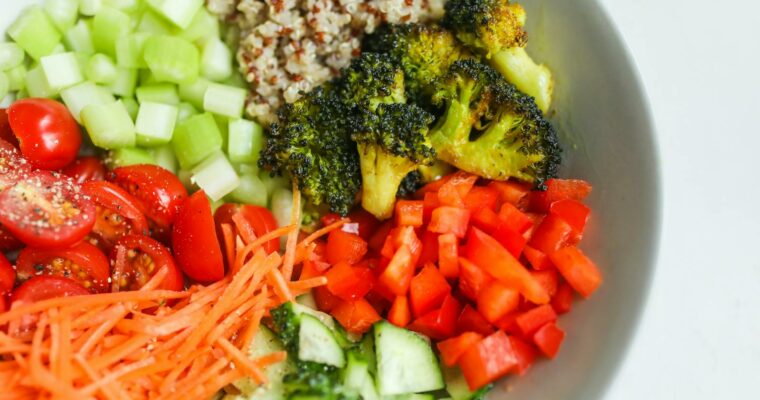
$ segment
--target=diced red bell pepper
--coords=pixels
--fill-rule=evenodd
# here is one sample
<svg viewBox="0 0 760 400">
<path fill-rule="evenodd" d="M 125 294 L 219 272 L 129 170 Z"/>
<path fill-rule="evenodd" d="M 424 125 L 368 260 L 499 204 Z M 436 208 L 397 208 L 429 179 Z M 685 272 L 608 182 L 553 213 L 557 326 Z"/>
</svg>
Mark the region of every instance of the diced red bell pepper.
<svg viewBox="0 0 760 400">
<path fill-rule="evenodd" d="M 343 300 L 341 300 L 330 292 L 325 286 L 320 286 L 313 289 L 314 296 L 318 309 L 324 312 L 329 312 L 337 306 Z"/>
<path fill-rule="evenodd" d="M 381 222 L 370 213 L 359 206 L 355 211 L 351 212 L 348 217 L 351 221 L 359 225 L 359 236 L 367 242 L 377 230 L 381 223 Z"/>
<path fill-rule="evenodd" d="M 517 359 L 508 336 L 503 331 L 497 331 L 471 347 L 460 356 L 458 363 L 469 386 L 470 390 L 475 390 L 495 381 L 504 376 L 517 365 Z"/>
<path fill-rule="evenodd" d="M 491 235 L 495 239 L 516 258 L 519 258 L 522 253 L 527 241 L 524 236 L 510 228 L 506 225 L 502 224 L 495 229 Z"/>
<path fill-rule="evenodd" d="M 312 278 L 322 276 L 322 272 L 318 270 L 315 266 L 315 261 L 309 260 L 304 260 L 302 264 L 301 271 L 299 275 L 299 280 L 303 280 Z"/>
<path fill-rule="evenodd" d="M 393 302 L 387 316 L 388 321 L 399 327 L 406 327 L 411 321 L 411 315 L 408 298 L 405 296 L 397 296 Z"/>
<path fill-rule="evenodd" d="M 531 271 L 531 275 L 538 281 L 539 281 L 546 290 L 550 297 L 554 297 L 558 289 L 559 281 L 559 276 L 556 270 L 551 269 L 549 270 L 535 271 Z"/>
<path fill-rule="evenodd" d="M 533 221 L 529 216 L 518 209 L 513 205 L 509 203 L 504 203 L 501 208 L 498 214 L 499 218 L 511 229 L 521 234 L 525 232 L 533 225 Z"/>
<path fill-rule="evenodd" d="M 389 233 L 380 251 L 381 256 L 388 259 L 392 258 L 396 251 L 397 247 L 395 241 L 395 233 L 399 228 L 393 228 Z"/>
<path fill-rule="evenodd" d="M 320 221 L 324 227 L 332 224 L 340 220 L 341 218 L 339 214 L 335 213 L 329 213 L 324 215 L 320 218 Z"/>
<path fill-rule="evenodd" d="M 415 320 L 408 328 L 409 329 L 427 336 L 435 340 L 444 340 L 453 336 L 456 334 L 456 322 L 461 309 L 460 303 L 451 295 L 447 295 L 440 308 L 430 312 Z"/>
<path fill-rule="evenodd" d="M 515 288 L 530 301 L 536 304 L 545 304 L 551 299 L 541 285 L 533 277 L 521 263 L 494 238 L 475 228 L 471 228 L 464 252 L 466 258 L 482 268 L 492 276 L 506 285 Z"/>
<path fill-rule="evenodd" d="M 551 359 L 555 357 L 559 350 L 565 336 L 565 332 L 553 323 L 548 323 L 535 332 L 533 336 L 533 341 L 542 353 Z"/>
<path fill-rule="evenodd" d="M 487 185 L 499 193 L 500 202 L 511 204 L 520 208 L 526 205 L 528 197 L 527 197 L 530 192 L 531 188 L 530 184 L 512 181 L 492 181 Z"/>
<path fill-rule="evenodd" d="M 356 300 L 363 297 L 371 290 L 374 285 L 374 276 L 371 270 L 366 267 L 353 267 L 345 262 L 340 262 L 332 267 L 325 275 L 328 281 L 327 286 L 328 290 L 334 295 L 346 301 Z"/>
<path fill-rule="evenodd" d="M 331 231 L 328 237 L 326 251 L 326 257 L 328 262 L 333 265 L 338 263 L 344 261 L 350 264 L 355 264 L 363 258 L 367 251 L 367 243 L 357 234 L 349 233 L 339 229 Z"/>
<path fill-rule="evenodd" d="M 601 273 L 593 261 L 587 257 L 576 247 L 567 247 L 551 254 L 550 258 L 567 282 L 579 293 L 587 299 L 601 284 L 603 279 Z"/>
<path fill-rule="evenodd" d="M 423 203 L 423 220 L 426 225 L 431 220 L 432 214 L 434 210 L 441 206 L 438 196 L 437 192 L 428 192 L 424 194 Z"/>
<path fill-rule="evenodd" d="M 516 322 L 522 334 L 527 337 L 531 336 L 541 327 L 549 323 L 556 321 L 557 315 L 551 305 L 546 304 L 536 307 L 521 314 L 516 318 Z"/>
<path fill-rule="evenodd" d="M 573 299 L 573 290 L 571 286 L 565 282 L 564 282 L 559 285 L 556 293 L 552 299 L 552 306 L 557 314 L 563 314 L 571 311 Z"/>
<path fill-rule="evenodd" d="M 346 330 L 350 332 L 362 334 L 368 331 L 372 325 L 381 319 L 379 315 L 372 305 L 364 299 L 360 299 L 355 301 L 342 301 L 333 308 L 330 313 Z"/>
<path fill-rule="evenodd" d="M 519 311 L 515 311 L 510 313 L 509 313 L 501 319 L 495 323 L 495 326 L 501 330 L 511 335 L 522 335 L 522 332 L 517 324 L 516 319 L 523 313 Z"/>
<path fill-rule="evenodd" d="M 475 301 L 479 292 L 483 290 L 488 284 L 493 281 L 493 278 L 486 273 L 483 269 L 464 258 L 460 257 L 459 260 L 460 269 L 459 290 L 463 295 L 473 301 Z"/>
<path fill-rule="evenodd" d="M 421 197 L 427 193 L 435 193 L 437 197 L 437 193 L 441 188 L 441 187 L 449 181 L 454 175 L 450 174 L 442 177 L 434 181 L 428 183 L 416 192 L 415 195 L 417 197 Z"/>
<path fill-rule="evenodd" d="M 483 336 L 481 334 L 473 332 L 465 332 L 457 336 L 437 343 L 437 347 L 441 356 L 443 363 L 447 366 L 451 367 L 456 365 L 462 354 L 468 350 L 471 347 L 483 340 Z"/>
<path fill-rule="evenodd" d="M 499 196 L 497 192 L 492 188 L 480 186 L 473 186 L 464 198 L 464 207 L 468 209 L 473 213 L 481 209 L 495 210 Z"/>
<path fill-rule="evenodd" d="M 518 308 L 520 301 L 520 294 L 515 290 L 506 286 L 498 281 L 493 281 L 477 294 L 477 310 L 487 320 L 493 324 L 502 318 L 508 313 Z"/>
<path fill-rule="evenodd" d="M 443 234 L 438 237 L 439 263 L 440 272 L 444 277 L 452 279 L 459 277 L 458 244 L 458 240 L 454 234 L 449 233 L 447 234 Z"/>
<path fill-rule="evenodd" d="M 407 200 L 397 200 L 395 208 L 395 215 L 394 215 L 397 226 L 409 226 L 418 227 L 423 225 L 423 215 L 424 201 Z"/>
<path fill-rule="evenodd" d="M 470 331 L 479 333 L 483 335 L 488 335 L 494 332 L 494 327 L 476 310 L 467 303 L 463 308 L 459 316 L 457 323 L 457 332 L 460 333 Z"/>
<path fill-rule="evenodd" d="M 552 203 L 550 207 L 550 213 L 554 214 L 560 217 L 571 225 L 577 235 L 582 235 L 584 231 L 590 213 L 590 209 L 579 201 L 568 199 L 566 200 L 562 200 Z"/>
<path fill-rule="evenodd" d="M 393 233 L 395 249 L 399 249 L 402 245 L 407 245 L 412 253 L 415 266 L 419 259 L 422 248 L 422 244 L 417 235 L 413 226 L 403 226 L 395 229 Z"/>
<path fill-rule="evenodd" d="M 591 185 L 587 182 L 582 180 L 568 179 L 551 179 L 546 182 L 547 191 L 535 191 L 530 194 L 530 209 L 540 212 L 548 212 L 552 203 L 562 200 L 570 199 L 580 201 L 584 200 L 590 193 L 592 189 Z"/>
<path fill-rule="evenodd" d="M 438 262 L 439 252 L 438 244 L 439 238 L 438 240 L 439 235 L 431 231 L 425 230 L 422 234 L 421 243 L 422 241 L 422 248 L 419 259 L 417 265 L 418 267 L 424 265 L 428 263 L 434 263 L 434 264 Z"/>
<path fill-rule="evenodd" d="M 408 246 L 402 245 L 396 252 L 388 265 L 378 278 L 378 283 L 388 289 L 393 295 L 397 296 L 406 295 L 414 272 L 414 265 L 412 262 L 412 254 Z"/>
<path fill-rule="evenodd" d="M 502 222 L 499 218 L 497 213 L 490 209 L 486 208 L 483 208 L 479 210 L 473 210 L 471 214 L 471 221 L 472 225 L 482 230 L 487 233 L 491 234 Z"/>
<path fill-rule="evenodd" d="M 524 375 L 526 372 L 534 362 L 538 354 L 537 350 L 533 345 L 514 336 L 509 337 L 515 356 L 516 354 L 517 364 L 514 369 L 520 376 Z"/>
<path fill-rule="evenodd" d="M 523 250 L 523 254 L 532 267 L 536 270 L 542 270 L 553 269 L 554 267 L 550 260 L 548 256 L 542 252 L 528 245 L 526 245 Z"/>
<path fill-rule="evenodd" d="M 392 299 L 395 299 L 392 294 L 388 293 L 388 299 L 379 293 L 377 286 L 372 290 L 365 296 L 365 300 L 372 305 L 379 315 L 387 315 L 387 311 L 389 310 L 392 305 Z"/>
<path fill-rule="evenodd" d="M 368 247 L 374 251 L 379 253 L 383 246 L 393 227 L 393 221 L 387 221 L 380 225 L 377 229 L 371 236 L 368 242 Z"/>
<path fill-rule="evenodd" d="M 545 214 L 527 213 L 525 214 L 530 218 L 532 222 L 532 226 L 524 233 L 524 237 L 529 241 L 531 240 L 534 233 L 545 217 Z"/>
<path fill-rule="evenodd" d="M 419 317 L 439 307 L 442 303 L 444 299 L 450 292 L 451 288 L 445 278 L 437 268 L 431 264 L 427 264 L 418 274 L 412 278 L 409 289 L 409 299 L 414 316 Z"/>
<path fill-rule="evenodd" d="M 438 196 L 440 203 L 445 206 L 464 207 L 464 199 L 473 187 L 479 177 L 462 171 L 452 174 L 450 179 L 439 189 Z"/>
<path fill-rule="evenodd" d="M 549 214 L 534 231 L 529 243 L 530 246 L 548 255 L 563 247 L 574 245 L 577 237 L 571 225 L 557 215 Z"/>
<path fill-rule="evenodd" d="M 441 206 L 433 211 L 430 223 L 428 226 L 428 230 L 441 234 L 452 233 L 459 238 L 464 238 L 466 235 L 470 217 L 470 211 L 466 209 L 447 206 Z"/>
</svg>

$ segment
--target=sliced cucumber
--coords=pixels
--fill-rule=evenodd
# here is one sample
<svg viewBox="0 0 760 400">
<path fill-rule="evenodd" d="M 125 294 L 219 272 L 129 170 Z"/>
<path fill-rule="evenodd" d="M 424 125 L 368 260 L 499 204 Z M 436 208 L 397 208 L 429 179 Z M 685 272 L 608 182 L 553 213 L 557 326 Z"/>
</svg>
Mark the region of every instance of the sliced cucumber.
<svg viewBox="0 0 760 400">
<path fill-rule="evenodd" d="M 332 330 L 314 316 L 307 314 L 300 315 L 299 340 L 299 349 L 298 356 L 300 360 L 310 361 L 342 368 L 346 365 L 345 355 Z"/>
<path fill-rule="evenodd" d="M 456 367 L 444 367 L 443 371 L 446 384 L 446 390 L 448 393 L 452 400 L 482 400 L 485 394 L 490 390 L 490 385 L 475 391 L 471 391 L 460 369 Z"/>
<path fill-rule="evenodd" d="M 374 326 L 375 349 L 377 360 L 377 384 L 379 391 L 382 395 L 390 395 L 425 392 L 443 389 L 445 385 L 438 361 L 434 354 L 430 344 L 423 338 L 415 333 L 395 326 L 386 321 L 381 321 Z"/>
<path fill-rule="evenodd" d="M 431 394 L 425 394 L 411 393 L 409 394 L 402 394 L 398 395 L 384 396 L 383 400 L 435 400 L 435 396 Z"/>
<path fill-rule="evenodd" d="M 377 391 L 374 380 L 369 370 L 369 362 L 361 355 L 355 352 L 349 352 L 347 358 L 348 358 L 346 367 L 343 373 L 343 383 L 346 388 L 359 394 L 363 400 L 380 400 L 380 396 Z"/>
<path fill-rule="evenodd" d="M 283 377 L 296 370 L 292 361 L 286 359 L 286 361 L 272 365 L 266 368 L 265 373 L 269 382 L 268 386 L 260 386 L 254 382 L 249 378 L 245 378 L 232 383 L 241 393 L 236 399 L 259 400 L 280 400 L 285 398 L 284 389 L 282 383 Z M 271 353 L 285 350 L 282 343 L 273 332 L 266 327 L 262 325 L 254 338 L 249 351 L 249 358 L 256 359 Z"/>
</svg>

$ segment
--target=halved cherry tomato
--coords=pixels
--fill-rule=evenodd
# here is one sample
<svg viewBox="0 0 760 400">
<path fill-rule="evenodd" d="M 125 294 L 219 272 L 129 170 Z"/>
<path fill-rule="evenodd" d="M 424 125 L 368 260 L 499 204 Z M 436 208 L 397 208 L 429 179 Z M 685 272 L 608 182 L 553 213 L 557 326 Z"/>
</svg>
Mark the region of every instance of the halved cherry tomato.
<svg viewBox="0 0 760 400">
<path fill-rule="evenodd" d="M 331 231 L 328 236 L 325 256 L 328 262 L 334 265 L 340 262 L 346 262 L 350 264 L 355 264 L 363 258 L 367 251 L 367 242 L 362 239 L 358 234 L 349 233 L 339 229 Z"/>
<path fill-rule="evenodd" d="M 69 246 L 83 239 L 95 223 L 95 205 L 81 193 L 80 187 L 70 180 L 46 171 L 37 171 L 0 193 L 0 222 L 17 238 L 28 245 L 43 248 L 61 248 Z"/>
<path fill-rule="evenodd" d="M 109 176 L 109 180 L 113 181 L 118 185 L 125 189 L 142 203 L 142 208 L 145 215 L 161 229 L 167 229 L 176 219 L 180 208 L 188 195 L 186 189 L 176 175 L 161 167 L 153 165 L 142 164 L 116 168 Z"/>
<path fill-rule="evenodd" d="M 506 374 L 517 365 L 517 359 L 508 336 L 503 331 L 497 331 L 471 347 L 460 356 L 459 361 L 459 365 L 471 390 L 475 390 L 497 380 Z"/>
<path fill-rule="evenodd" d="M 5 256 L 0 252 L 0 297 L 4 296 L 5 294 L 10 293 L 15 285 L 16 276 L 16 272 L 13 267 Z"/>
<path fill-rule="evenodd" d="M 76 182 L 80 184 L 90 181 L 101 181 L 105 179 L 107 173 L 104 163 L 97 157 L 91 156 L 79 157 L 72 163 L 60 171 L 62 173 L 70 177 Z"/>
<path fill-rule="evenodd" d="M 162 269 L 167 269 L 167 274 L 159 288 L 167 290 L 179 291 L 183 289 L 184 285 L 182 273 L 176 265 L 170 251 L 159 242 L 147 236 L 133 235 L 127 235 L 118 239 L 112 251 L 113 269 L 111 276 L 112 292 L 138 290 L 149 281 L 152 276 Z"/>
<path fill-rule="evenodd" d="M 564 331 L 558 327 L 553 323 L 548 323 L 539 329 L 533 336 L 534 343 L 547 357 L 554 358 L 558 352 L 565 335 Z"/>
<path fill-rule="evenodd" d="M 224 278 L 224 265 L 222 253 L 216 234 L 214 219 L 211 211 L 211 207 L 204 191 L 200 190 L 185 200 L 176 219 L 172 233 L 172 246 L 176 260 L 183 272 L 192 279 L 201 282 L 213 282 Z"/>
<path fill-rule="evenodd" d="M 58 276 L 52 276 L 44 275 L 35 277 L 27 281 L 14 290 L 11 296 L 11 303 L 31 303 L 54 298 L 85 295 L 91 294 L 88 290 L 74 280 Z"/>
<path fill-rule="evenodd" d="M 10 125 L 15 135 L 19 139 L 20 149 L 25 158 L 36 168 L 50 170 L 60 169 L 70 164 L 77 156 L 82 140 L 80 128 L 76 121 L 68 110 L 63 104 L 53 100 L 38 98 L 29 98 L 16 101 L 7 110 Z"/>
<path fill-rule="evenodd" d="M 4 140 L 0 140 L 0 191 L 11 186 L 27 175 L 31 171 L 31 167 L 27 160 L 26 160 L 12 144 Z"/>
<path fill-rule="evenodd" d="M 17 277 L 21 283 L 37 276 L 59 276 L 72 279 L 93 293 L 104 292 L 108 290 L 108 281 L 110 274 L 109 261 L 100 249 L 85 241 L 82 241 L 70 248 L 55 250 L 26 247 L 19 254 L 17 261 Z"/>
<path fill-rule="evenodd" d="M 546 182 L 546 191 L 535 191 L 530 193 L 530 209 L 540 212 L 548 212 L 552 203 L 557 201 L 569 199 L 574 200 L 581 201 L 587 197 L 592 191 L 592 187 L 587 181 L 572 179 L 551 179 Z"/>
<path fill-rule="evenodd" d="M 0 253 L 3 253 L 18 250 L 23 247 L 23 243 L 13 236 L 4 226 L 0 225 Z"/>
<path fill-rule="evenodd" d="M 111 249 L 118 238 L 127 234 L 146 235 L 150 234 L 148 223 L 135 198 L 120 187 L 105 181 L 89 181 L 82 184 L 82 191 L 92 199 L 96 206 L 96 220 L 92 230 L 88 236 L 89 240 L 107 252 Z"/>
<path fill-rule="evenodd" d="M 19 145 L 18 140 L 14 134 L 10 126 L 8 119 L 7 110 L 0 108 L 0 140 L 5 141 L 17 148 Z"/>
<path fill-rule="evenodd" d="M 362 334 L 366 332 L 371 328 L 373 324 L 382 319 L 377 312 L 368 301 L 364 299 L 360 299 L 355 301 L 343 301 L 338 304 L 332 309 L 331 313 L 335 318 L 346 330 L 350 332 Z"/>
<path fill-rule="evenodd" d="M 253 229 L 256 236 L 259 237 L 274 230 L 278 227 L 276 220 L 270 211 L 266 208 L 252 205 L 242 205 L 231 203 L 226 203 L 219 207 L 214 214 L 214 219 L 216 226 L 217 237 L 222 238 L 223 234 L 221 229 L 221 225 L 226 223 L 235 226 L 233 216 L 237 213 L 241 214 Z M 267 253 L 276 252 L 280 246 L 279 239 L 273 239 L 262 246 Z"/>
<path fill-rule="evenodd" d="M 451 367 L 457 363 L 462 354 L 470 348 L 480 342 L 484 338 L 481 334 L 473 332 L 465 332 L 457 336 L 437 343 L 437 347 L 441 355 L 441 358 L 445 365 Z"/>
<path fill-rule="evenodd" d="M 556 252 L 550 255 L 550 258 L 567 282 L 579 293 L 587 299 L 601 284 L 603 279 L 601 273 L 593 261 L 588 258 L 577 247 L 567 247 Z"/>
<path fill-rule="evenodd" d="M 7 295 L 3 294 L 4 295 L 0 295 L 0 313 L 7 311 L 7 301 L 6 299 Z"/>
</svg>

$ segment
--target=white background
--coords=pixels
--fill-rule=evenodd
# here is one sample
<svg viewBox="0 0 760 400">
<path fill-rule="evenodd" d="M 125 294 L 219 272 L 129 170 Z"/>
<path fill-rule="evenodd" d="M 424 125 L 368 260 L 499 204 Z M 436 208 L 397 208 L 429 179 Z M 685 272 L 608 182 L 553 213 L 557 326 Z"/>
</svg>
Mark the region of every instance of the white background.
<svg viewBox="0 0 760 400">
<path fill-rule="evenodd" d="M 637 63 L 650 100 L 657 128 L 664 182 L 664 224 L 658 267 L 643 321 L 624 364 L 605 399 L 760 399 L 760 255 L 760 97 L 760 3 L 750 0 L 601 0 L 626 41 Z"/>
</svg>

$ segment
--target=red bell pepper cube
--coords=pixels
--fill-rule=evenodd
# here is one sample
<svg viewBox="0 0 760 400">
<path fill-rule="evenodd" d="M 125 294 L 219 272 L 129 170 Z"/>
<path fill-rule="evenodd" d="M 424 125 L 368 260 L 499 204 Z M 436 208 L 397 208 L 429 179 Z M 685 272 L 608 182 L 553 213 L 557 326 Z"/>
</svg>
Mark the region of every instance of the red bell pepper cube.
<svg viewBox="0 0 760 400">
<path fill-rule="evenodd" d="M 555 357 L 559 350 L 565 335 L 565 332 L 553 323 L 548 323 L 535 332 L 533 336 L 533 341 L 542 353 L 551 359 Z"/>
<path fill-rule="evenodd" d="M 502 318 L 508 313 L 518 308 L 520 301 L 520 294 L 515 290 L 506 286 L 498 281 L 493 281 L 477 294 L 477 311 L 491 323 L 495 323 Z"/>
<path fill-rule="evenodd" d="M 601 273 L 595 264 L 576 247 L 567 247 L 556 252 L 550 255 L 550 258 L 567 282 L 579 293 L 587 299 L 601 284 L 603 279 Z"/>
<path fill-rule="evenodd" d="M 329 312 L 337 306 L 342 300 L 337 297 L 330 292 L 325 286 L 320 286 L 313 289 L 314 296 L 318 309 L 324 312 Z"/>
<path fill-rule="evenodd" d="M 359 225 L 358 235 L 366 241 L 368 241 L 377 230 L 381 223 L 376 217 L 367 211 L 360 207 L 348 215 L 350 221 Z"/>
<path fill-rule="evenodd" d="M 509 337 L 515 356 L 516 354 L 517 364 L 515 370 L 520 376 L 524 375 L 526 372 L 534 362 L 538 354 L 537 350 L 533 345 L 514 336 Z"/>
<path fill-rule="evenodd" d="M 486 208 L 483 208 L 478 210 L 472 210 L 471 215 L 471 221 L 472 225 L 482 230 L 487 233 L 491 234 L 502 222 L 499 218 L 497 213 L 490 209 Z"/>
<path fill-rule="evenodd" d="M 438 240 L 439 235 L 435 233 L 425 229 L 421 236 L 421 242 L 422 248 L 419 259 L 417 265 L 418 267 L 430 263 L 434 264 L 438 262 L 439 254 Z"/>
<path fill-rule="evenodd" d="M 341 216 L 339 214 L 335 213 L 329 213 L 324 215 L 320 218 L 320 221 L 324 227 L 332 224 L 340 220 Z"/>
<path fill-rule="evenodd" d="M 469 331 L 479 333 L 486 336 L 491 334 L 495 329 L 479 312 L 468 304 L 463 307 L 457 322 L 457 332 L 461 333 Z"/>
<path fill-rule="evenodd" d="M 473 187 L 479 177 L 462 171 L 452 174 L 450 179 L 444 184 L 441 187 L 438 192 L 438 197 L 441 204 L 445 206 L 464 207 L 464 199 Z"/>
<path fill-rule="evenodd" d="M 590 214 L 590 208 L 576 200 L 567 199 L 554 202 L 550 207 L 550 213 L 560 217 L 571 225 L 577 235 L 582 235 L 585 229 L 586 224 Z"/>
<path fill-rule="evenodd" d="M 393 302 L 387 316 L 388 321 L 399 327 L 406 327 L 411 321 L 411 314 L 409 306 L 409 302 L 406 296 L 397 296 Z"/>
<path fill-rule="evenodd" d="M 331 310 L 331 314 L 347 331 L 360 334 L 367 332 L 372 326 L 375 323 L 381 319 L 379 315 L 369 302 L 364 299 L 360 299 L 355 301 L 343 301 Z"/>
<path fill-rule="evenodd" d="M 437 192 L 428 192 L 424 194 L 423 203 L 423 220 L 426 225 L 431 219 L 433 211 L 441 206 L 438 196 Z"/>
<path fill-rule="evenodd" d="M 435 340 L 444 340 L 453 336 L 456 334 L 456 328 L 457 318 L 461 310 L 461 306 L 457 300 L 449 294 L 444 300 L 440 308 L 430 312 L 415 320 L 408 328 L 409 329 L 427 336 Z"/>
<path fill-rule="evenodd" d="M 433 211 L 430 223 L 428 226 L 428 230 L 441 234 L 452 233 L 459 238 L 464 238 L 467 232 L 467 229 L 469 225 L 470 211 L 466 209 L 447 206 L 441 206 Z"/>
<path fill-rule="evenodd" d="M 363 297 L 371 290 L 374 285 L 374 276 L 371 270 L 366 267 L 353 267 L 345 262 L 340 262 L 332 267 L 325 275 L 328 281 L 327 286 L 328 290 L 334 295 L 346 301 L 356 300 Z"/>
<path fill-rule="evenodd" d="M 511 335 L 522 335 L 522 332 L 517 324 L 516 319 L 523 313 L 519 311 L 515 311 L 510 313 L 509 313 L 501 319 L 494 324 L 497 328 Z"/>
<path fill-rule="evenodd" d="M 462 294 L 471 300 L 475 301 L 479 292 L 494 280 L 492 277 L 486 273 L 483 269 L 464 258 L 460 257 L 459 260 L 460 270 L 459 289 Z"/>
<path fill-rule="evenodd" d="M 388 297 L 390 298 L 387 298 L 378 291 L 377 286 L 372 290 L 365 296 L 365 300 L 376 310 L 378 314 L 383 315 L 387 315 L 388 311 L 392 305 L 392 299 L 396 299 L 389 292 Z"/>
<path fill-rule="evenodd" d="M 523 250 L 523 254 L 534 270 L 542 270 L 553 269 L 554 267 L 550 260 L 548 256 L 542 252 L 528 245 L 526 245 Z"/>
<path fill-rule="evenodd" d="M 519 258 L 522 253 L 527 241 L 524 236 L 510 228 L 507 225 L 503 224 L 497 227 L 492 233 L 492 237 L 496 240 L 515 257 Z"/>
<path fill-rule="evenodd" d="M 465 332 L 460 335 L 437 343 L 437 347 L 441 356 L 443 363 L 447 366 L 452 367 L 457 363 L 462 354 L 468 350 L 471 347 L 483 340 L 483 336 L 481 334 L 473 332 Z"/>
<path fill-rule="evenodd" d="M 577 238 L 571 225 L 557 215 L 549 214 L 534 231 L 530 240 L 529 245 L 534 248 L 548 255 L 563 247 L 571 246 L 577 243 Z"/>
<path fill-rule="evenodd" d="M 499 197 L 498 193 L 493 189 L 489 187 L 477 186 L 473 186 L 464 198 L 464 207 L 468 209 L 473 213 L 481 209 L 495 210 Z"/>
<path fill-rule="evenodd" d="M 368 247 L 372 250 L 379 253 L 383 246 L 393 227 L 393 221 L 386 221 L 380 225 L 377 229 L 371 236 L 368 242 Z"/>
<path fill-rule="evenodd" d="M 309 260 L 307 259 L 303 261 L 300 274 L 299 275 L 299 279 L 302 280 L 308 279 L 320 276 L 322 276 L 322 272 L 317 269 L 315 265 L 315 261 Z"/>
<path fill-rule="evenodd" d="M 395 232 L 399 229 L 394 227 L 389 233 L 389 234 L 386 238 L 385 242 L 384 242 L 380 251 L 380 255 L 385 258 L 391 259 L 396 252 L 397 248 L 395 241 Z"/>
<path fill-rule="evenodd" d="M 428 183 L 420 189 L 415 193 L 415 197 L 422 197 L 426 194 L 431 192 L 437 194 L 441 187 L 449 181 L 455 174 L 451 174 L 442 177 L 434 181 Z"/>
<path fill-rule="evenodd" d="M 470 390 L 476 390 L 499 379 L 508 373 L 517 365 L 517 359 L 508 336 L 503 331 L 497 331 L 471 347 L 460 356 L 458 363 L 468 384 Z"/>
<path fill-rule="evenodd" d="M 450 292 L 451 288 L 446 279 L 434 265 L 428 263 L 418 274 L 412 278 L 409 289 L 409 299 L 414 316 L 419 317 L 439 307 L 442 303 L 444 299 Z"/>
<path fill-rule="evenodd" d="M 395 208 L 395 215 L 394 215 L 397 226 L 409 226 L 418 227 L 423 225 L 423 215 L 424 201 L 407 200 L 397 200 Z"/>
<path fill-rule="evenodd" d="M 328 235 L 326 251 L 326 257 L 328 262 L 333 265 L 338 263 L 344 261 L 350 264 L 355 264 L 363 258 L 367 251 L 368 245 L 358 234 L 349 233 L 336 228 Z"/>
<path fill-rule="evenodd" d="M 524 336 L 529 337 L 541 327 L 549 323 L 555 322 L 557 319 L 557 315 L 551 305 L 545 304 L 524 312 L 517 317 L 516 320 L 517 325 Z"/>
<path fill-rule="evenodd" d="M 559 285 L 556 293 L 552 299 L 551 305 L 558 314 L 563 314 L 571 311 L 573 298 L 573 290 L 571 286 L 565 282 L 564 282 Z"/>
<path fill-rule="evenodd" d="M 378 278 L 378 282 L 396 296 L 405 295 L 408 291 L 413 274 L 415 265 L 412 262 L 412 254 L 408 246 L 402 245 L 396 252 L 388 265 Z"/>
<path fill-rule="evenodd" d="M 458 244 L 458 240 L 454 234 L 449 233 L 447 234 L 443 234 L 438 237 L 439 263 L 440 272 L 444 277 L 452 279 L 459 277 Z"/>
<path fill-rule="evenodd" d="M 532 219 L 513 205 L 509 203 L 504 203 L 498 213 L 499 219 L 511 229 L 521 234 L 527 231 L 533 224 Z"/>
<path fill-rule="evenodd" d="M 518 207 L 518 209 L 527 205 L 528 196 L 531 190 L 531 185 L 526 183 L 511 181 L 493 181 L 488 184 L 488 187 L 492 188 L 499 193 L 499 198 L 502 203 L 508 203 Z"/>
<path fill-rule="evenodd" d="M 471 228 L 464 252 L 466 258 L 482 268 L 492 276 L 506 285 L 515 288 L 530 301 L 536 304 L 545 304 L 551 299 L 539 282 L 535 280 L 525 267 L 494 238 L 475 228 Z"/>
<path fill-rule="evenodd" d="M 552 203 L 562 200 L 568 199 L 582 201 L 591 193 L 592 187 L 588 182 L 582 180 L 568 179 L 551 179 L 546 182 L 547 189 L 544 191 L 535 191 L 530 194 L 530 203 L 529 208 L 539 212 L 548 212 Z"/>
<path fill-rule="evenodd" d="M 558 289 L 559 281 L 559 276 L 556 270 L 550 269 L 551 270 L 533 271 L 530 272 L 533 277 L 545 288 L 550 297 L 554 297 Z"/>
</svg>

